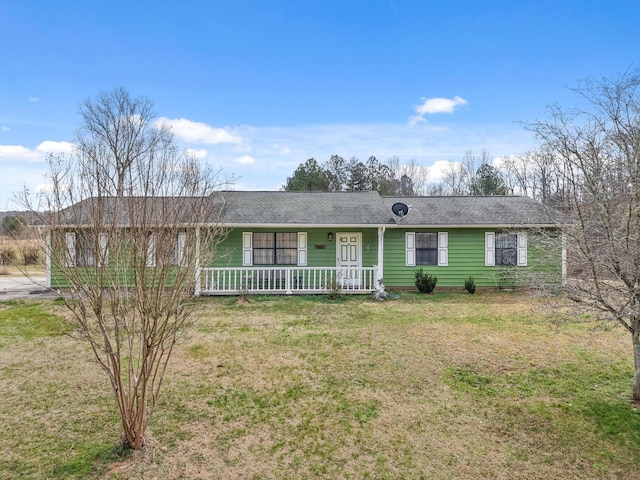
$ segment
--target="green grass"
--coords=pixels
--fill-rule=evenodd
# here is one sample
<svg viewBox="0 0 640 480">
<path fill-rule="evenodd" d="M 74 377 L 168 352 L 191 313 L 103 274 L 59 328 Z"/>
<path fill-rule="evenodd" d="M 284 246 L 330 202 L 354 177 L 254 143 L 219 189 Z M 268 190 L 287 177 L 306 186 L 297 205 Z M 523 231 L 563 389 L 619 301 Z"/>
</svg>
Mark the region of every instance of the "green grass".
<svg viewBox="0 0 640 480">
<path fill-rule="evenodd" d="M 23 301 L 14 301 L 10 301 L 0 302 L 0 342 L 15 337 L 20 337 L 31 340 L 38 337 L 58 335 L 71 331 L 69 326 L 60 316 L 50 313 L 43 302 Z"/>
<path fill-rule="evenodd" d="M 379 303 L 364 297 L 253 297 L 243 305 L 234 298 L 199 299 L 196 303 L 196 326 L 176 349 L 150 429 L 154 440 L 146 452 L 124 452 L 119 446 L 120 426 L 109 386 L 84 344 L 57 333 L 64 330 L 60 306 L 48 301 L 0 303 L 0 420 L 4 431 L 0 439 L 0 478 L 354 478 L 550 478 L 637 478 L 640 465 L 640 416 L 627 401 L 631 386 L 630 338 L 621 328 L 607 328 L 581 317 L 578 322 L 540 309 L 538 299 L 521 292 L 481 292 L 475 295 L 436 290 L 431 296 L 403 292 L 398 299 Z"/>
</svg>

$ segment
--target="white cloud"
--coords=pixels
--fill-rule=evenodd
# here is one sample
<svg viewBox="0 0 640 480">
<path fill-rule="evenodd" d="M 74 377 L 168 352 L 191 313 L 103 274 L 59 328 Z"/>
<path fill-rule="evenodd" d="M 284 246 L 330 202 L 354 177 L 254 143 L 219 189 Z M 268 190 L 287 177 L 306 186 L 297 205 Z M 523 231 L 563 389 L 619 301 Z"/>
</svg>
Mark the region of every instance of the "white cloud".
<svg viewBox="0 0 640 480">
<path fill-rule="evenodd" d="M 30 103 L 36 103 L 40 101 L 40 99 L 41 98 L 30 95 L 28 97 Z"/>
<path fill-rule="evenodd" d="M 456 95 L 453 99 L 450 99 L 438 97 L 427 99 L 423 99 L 422 103 L 415 107 L 416 115 L 409 118 L 409 123 L 414 126 L 416 123 L 425 121 L 425 115 L 429 115 L 441 113 L 446 113 L 451 114 L 460 106 L 466 105 L 468 102 L 464 99 Z"/>
<path fill-rule="evenodd" d="M 16 161 L 37 162 L 42 160 L 42 155 L 23 146 L 15 145 L 0 145 L 0 161 L 12 160 Z"/>
<path fill-rule="evenodd" d="M 200 149 L 188 148 L 185 152 L 188 156 L 200 159 L 207 158 L 208 154 L 207 150 L 203 149 Z"/>
<path fill-rule="evenodd" d="M 5 126 L 1 126 L 3 127 L 0 127 L 0 131 L 5 132 L 11 131 L 10 130 L 10 128 Z"/>
<path fill-rule="evenodd" d="M 34 191 L 38 193 L 47 192 L 51 192 L 53 189 L 53 185 L 49 183 L 43 183 L 35 185 L 34 190 Z"/>
<path fill-rule="evenodd" d="M 243 140 L 236 135 L 225 129 L 213 127 L 201 122 L 195 122 L 184 118 L 176 119 L 171 119 L 162 117 L 157 120 L 156 124 L 169 126 L 178 139 L 188 142 L 207 144 L 239 143 Z"/>
<path fill-rule="evenodd" d="M 50 154 L 48 153 L 56 154 L 63 153 L 67 154 L 72 152 L 74 148 L 74 144 L 68 142 L 62 141 L 58 142 L 54 141 L 43 141 L 36 147 L 36 151 L 43 154 Z"/>
<path fill-rule="evenodd" d="M 247 155 L 240 157 L 235 160 L 234 163 L 242 165 L 250 165 L 255 164 L 256 160 L 251 156 Z"/>
<path fill-rule="evenodd" d="M 68 142 L 42 141 L 36 148 L 32 150 L 20 145 L 0 145 L 0 161 L 28 162 L 29 163 L 43 162 L 47 154 L 53 154 L 68 153 L 72 152 L 74 145 Z"/>
<path fill-rule="evenodd" d="M 291 153 L 291 149 L 287 147 L 284 147 L 280 149 L 278 153 L 281 155 L 287 155 Z"/>
<path fill-rule="evenodd" d="M 461 162 L 456 162 L 445 160 L 436 160 L 428 169 L 428 181 L 433 183 L 437 183 L 443 179 L 446 174 L 450 172 L 452 167 L 456 165 L 461 164 Z"/>
</svg>

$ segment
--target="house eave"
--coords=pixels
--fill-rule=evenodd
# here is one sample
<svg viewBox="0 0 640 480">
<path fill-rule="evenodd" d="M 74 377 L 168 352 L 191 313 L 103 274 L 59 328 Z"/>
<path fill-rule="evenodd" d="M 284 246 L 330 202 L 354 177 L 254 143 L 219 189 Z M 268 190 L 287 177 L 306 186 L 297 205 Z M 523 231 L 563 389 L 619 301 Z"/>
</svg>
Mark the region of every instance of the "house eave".
<svg viewBox="0 0 640 480">
<path fill-rule="evenodd" d="M 405 229 L 410 228 L 433 229 L 458 229 L 471 228 L 476 229 L 497 228 L 506 229 L 539 228 L 559 228 L 563 225 L 553 224 L 406 224 L 398 223 L 360 224 L 320 224 L 272 223 L 195 223 L 191 224 L 179 224 L 172 227 L 177 228 L 223 228 L 228 229 L 251 228 L 274 228 L 303 229 L 326 228 L 337 229 L 388 228 L 400 228 Z M 96 225 L 84 224 L 66 224 L 55 227 L 48 226 L 48 230 L 67 229 L 77 229 L 96 228 Z M 116 225 L 105 225 L 105 228 L 131 228 L 131 225 L 121 224 Z M 154 228 L 154 225 L 148 225 L 147 228 Z"/>
<path fill-rule="evenodd" d="M 378 228 L 384 226 L 391 226 L 388 224 L 321 224 L 317 223 L 313 224 L 305 223 L 306 224 L 296 223 L 224 223 L 221 227 L 230 229 L 247 228 L 280 228 L 303 229 L 323 228 L 340 229 Z"/>
<path fill-rule="evenodd" d="M 403 224 L 399 224 L 385 225 L 389 228 L 401 228 L 405 229 L 410 228 L 437 229 L 485 229 L 489 228 L 510 229 L 552 228 L 557 228 L 561 225 L 553 224 L 532 224 L 528 223 L 514 224 Z"/>
</svg>

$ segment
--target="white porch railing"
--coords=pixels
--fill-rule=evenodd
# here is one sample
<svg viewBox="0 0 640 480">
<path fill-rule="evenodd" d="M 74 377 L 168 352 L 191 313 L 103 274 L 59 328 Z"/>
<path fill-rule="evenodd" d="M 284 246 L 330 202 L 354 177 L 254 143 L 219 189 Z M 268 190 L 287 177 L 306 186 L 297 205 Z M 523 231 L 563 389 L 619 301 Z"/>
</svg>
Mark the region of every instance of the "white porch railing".
<svg viewBox="0 0 640 480">
<path fill-rule="evenodd" d="M 328 293 L 334 291 L 342 293 L 369 293 L 373 291 L 377 283 L 377 267 L 338 268 L 334 267 L 248 267 L 226 268 L 202 268 L 200 272 L 200 295 L 232 295 L 244 292 L 254 294 L 258 293 L 271 294 L 307 294 Z"/>
</svg>

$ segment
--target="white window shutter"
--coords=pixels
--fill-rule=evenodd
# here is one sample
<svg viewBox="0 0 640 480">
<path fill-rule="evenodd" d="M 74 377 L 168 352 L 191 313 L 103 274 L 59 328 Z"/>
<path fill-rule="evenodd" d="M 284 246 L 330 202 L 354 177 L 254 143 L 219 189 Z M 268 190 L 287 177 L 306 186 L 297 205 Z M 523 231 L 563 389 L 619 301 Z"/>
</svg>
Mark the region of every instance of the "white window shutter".
<svg viewBox="0 0 640 480">
<path fill-rule="evenodd" d="M 495 266 L 495 232 L 485 232 L 485 266 Z"/>
<path fill-rule="evenodd" d="M 146 262 L 146 267 L 154 267 L 156 263 L 155 235 L 149 234 L 147 238 L 148 244 L 147 243 Z"/>
<path fill-rule="evenodd" d="M 448 232 L 438 232 L 438 266 L 448 266 Z"/>
<path fill-rule="evenodd" d="M 406 266 L 416 266 L 415 241 L 415 232 L 405 232 L 406 258 Z"/>
<path fill-rule="evenodd" d="M 180 232 L 177 234 L 176 245 L 176 252 L 175 257 L 176 265 L 181 266 L 185 264 L 185 258 L 186 236 L 186 232 Z"/>
<path fill-rule="evenodd" d="M 108 237 L 106 233 L 100 233 L 98 237 L 99 251 L 97 261 L 97 266 L 101 267 L 104 266 L 108 266 Z"/>
<path fill-rule="evenodd" d="M 66 250 L 65 253 L 66 254 L 65 263 L 66 267 L 75 267 L 76 263 L 76 232 L 67 232 L 65 235 Z"/>
<path fill-rule="evenodd" d="M 243 266 L 252 266 L 252 252 L 253 248 L 252 243 L 252 232 L 243 232 L 242 247 L 242 258 Z"/>
<path fill-rule="evenodd" d="M 526 233 L 518 233 L 517 238 L 517 266 L 527 266 L 527 245 L 528 241 Z"/>
<path fill-rule="evenodd" d="M 307 232 L 298 232 L 298 266 L 307 266 Z"/>
</svg>

